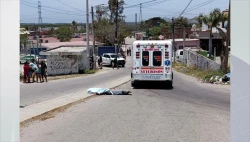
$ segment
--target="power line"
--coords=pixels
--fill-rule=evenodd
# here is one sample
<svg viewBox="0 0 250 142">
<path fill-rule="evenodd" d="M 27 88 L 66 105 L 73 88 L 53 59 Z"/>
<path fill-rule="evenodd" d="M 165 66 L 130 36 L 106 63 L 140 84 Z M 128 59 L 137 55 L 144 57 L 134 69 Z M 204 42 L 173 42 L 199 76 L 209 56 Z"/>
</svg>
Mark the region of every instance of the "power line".
<svg viewBox="0 0 250 142">
<path fill-rule="evenodd" d="M 185 11 L 191 3 L 193 0 L 190 0 L 190 1 L 183 11 L 182 12 L 177 19 L 180 17 L 181 17 L 181 16 Z"/>
<path fill-rule="evenodd" d="M 186 12 L 189 12 L 193 10 L 197 9 L 210 3 L 216 0 L 208 0 L 204 2 L 196 5 L 189 8 L 188 8 Z M 173 17 L 175 15 L 179 14 L 179 12 L 174 13 L 167 16 L 169 17 Z"/>
<path fill-rule="evenodd" d="M 69 11 L 65 10 L 52 7 L 44 5 L 43 4 L 43 9 L 51 9 L 61 11 L 73 13 L 78 14 L 82 14 L 82 11 L 81 13 L 77 13 L 74 11 Z M 37 4 L 26 1 L 22 0 L 19 2 L 25 3 L 29 5 L 31 5 L 29 4 L 33 5 L 37 6 Z"/>
<path fill-rule="evenodd" d="M 81 16 L 85 16 L 85 15 L 78 13 L 80 14 L 75 14 L 71 13 L 73 14 L 69 13 L 66 13 L 55 11 L 44 9 L 42 10 L 47 11 L 60 14 L 70 15 Z M 36 8 L 37 10 L 37 7 L 35 6 L 30 5 L 20 2 L 22 5 L 25 5 L 29 7 Z"/>
<path fill-rule="evenodd" d="M 81 10 L 71 6 L 67 4 L 60 1 L 61 0 L 56 0 L 59 2 L 65 5 L 78 11 L 84 12 L 85 14 L 85 12 Z"/>
</svg>

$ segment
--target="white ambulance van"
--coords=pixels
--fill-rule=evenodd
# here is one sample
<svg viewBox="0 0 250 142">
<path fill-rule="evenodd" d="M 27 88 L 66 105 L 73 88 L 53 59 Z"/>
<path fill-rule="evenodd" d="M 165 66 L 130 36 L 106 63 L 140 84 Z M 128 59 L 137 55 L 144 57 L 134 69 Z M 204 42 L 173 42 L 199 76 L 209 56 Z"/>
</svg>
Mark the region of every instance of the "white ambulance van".
<svg viewBox="0 0 250 142">
<path fill-rule="evenodd" d="M 172 41 L 170 40 L 137 40 L 139 41 L 134 41 L 133 45 L 132 54 L 132 63 L 131 82 L 131 86 L 135 88 L 137 87 L 138 83 L 145 82 L 160 81 L 166 84 L 166 87 L 172 87 L 173 82 L 172 61 Z"/>
</svg>

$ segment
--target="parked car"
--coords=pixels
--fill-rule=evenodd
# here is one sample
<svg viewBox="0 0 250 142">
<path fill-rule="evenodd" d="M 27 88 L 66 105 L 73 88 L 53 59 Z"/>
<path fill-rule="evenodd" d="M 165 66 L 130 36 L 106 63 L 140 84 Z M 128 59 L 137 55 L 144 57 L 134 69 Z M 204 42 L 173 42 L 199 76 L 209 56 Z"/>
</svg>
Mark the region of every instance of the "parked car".
<svg viewBox="0 0 250 142">
<path fill-rule="evenodd" d="M 183 61 L 183 49 L 180 49 L 176 51 L 176 61 L 181 62 Z"/>
<path fill-rule="evenodd" d="M 114 53 L 104 53 L 102 56 L 103 65 L 112 65 L 113 62 L 116 57 L 117 57 L 117 62 L 119 66 L 125 67 L 125 64 L 126 62 L 124 58 Z"/>
<path fill-rule="evenodd" d="M 24 55 L 26 56 L 21 56 L 20 59 L 20 64 L 23 64 L 27 61 L 32 61 L 30 60 L 35 59 L 36 62 L 43 60 L 46 62 L 46 59 L 43 59 L 37 56 L 33 55 Z"/>
</svg>

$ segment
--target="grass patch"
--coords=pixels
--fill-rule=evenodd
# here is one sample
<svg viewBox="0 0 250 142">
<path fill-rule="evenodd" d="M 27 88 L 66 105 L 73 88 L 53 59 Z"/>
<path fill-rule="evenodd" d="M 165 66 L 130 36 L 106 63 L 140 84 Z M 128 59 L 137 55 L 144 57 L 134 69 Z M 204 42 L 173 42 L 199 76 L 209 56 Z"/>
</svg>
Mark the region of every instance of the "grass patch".
<svg viewBox="0 0 250 142">
<path fill-rule="evenodd" d="M 198 69 L 194 67 L 188 67 L 184 64 L 180 63 L 175 63 L 174 65 L 173 63 L 173 68 L 177 70 L 179 72 L 181 72 L 188 75 L 193 76 L 204 81 L 208 81 L 212 78 L 210 77 L 217 76 L 222 77 L 224 75 L 223 71 L 219 70 L 218 71 L 210 70 L 205 71 L 203 70 Z M 219 80 L 213 80 L 213 82 L 217 81 Z"/>
<path fill-rule="evenodd" d="M 212 60 L 214 60 L 214 59 L 213 55 L 212 57 L 207 57 L 208 52 L 206 51 L 197 51 L 197 53 Z"/>
<path fill-rule="evenodd" d="M 99 70 L 93 70 L 85 69 L 84 72 L 84 74 L 93 74 L 97 72 Z"/>
</svg>

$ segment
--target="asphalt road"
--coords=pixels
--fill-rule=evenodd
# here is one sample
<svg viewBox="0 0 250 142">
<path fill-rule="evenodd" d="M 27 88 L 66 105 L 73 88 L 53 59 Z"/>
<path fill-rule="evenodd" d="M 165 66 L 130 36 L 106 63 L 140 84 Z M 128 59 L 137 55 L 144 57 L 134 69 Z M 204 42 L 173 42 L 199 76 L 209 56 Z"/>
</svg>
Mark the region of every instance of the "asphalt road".
<svg viewBox="0 0 250 142">
<path fill-rule="evenodd" d="M 132 65 L 131 58 L 128 58 L 127 61 L 125 69 L 121 67 L 119 70 L 115 69 L 114 70 L 110 67 L 104 67 L 103 69 L 104 71 L 100 73 L 89 75 L 83 77 L 79 77 L 66 79 L 55 80 L 43 83 L 38 83 L 26 84 L 20 83 L 20 105 L 22 106 L 26 106 L 45 101 L 73 93 L 87 89 L 93 87 L 97 87 L 103 83 L 107 83 L 116 79 L 130 75 Z"/>
<path fill-rule="evenodd" d="M 127 95 L 99 96 L 77 105 L 70 108 L 64 112 L 56 114 L 55 117 L 47 120 L 34 122 L 28 126 L 21 129 L 21 142 L 226 142 L 230 141 L 230 93 L 229 86 L 203 84 L 192 78 L 179 73 L 175 72 L 174 81 L 174 88 L 169 90 L 157 88 L 151 84 L 141 89 L 132 89 L 129 82 L 117 88 L 117 90 L 131 90 L 133 95 Z"/>
</svg>

